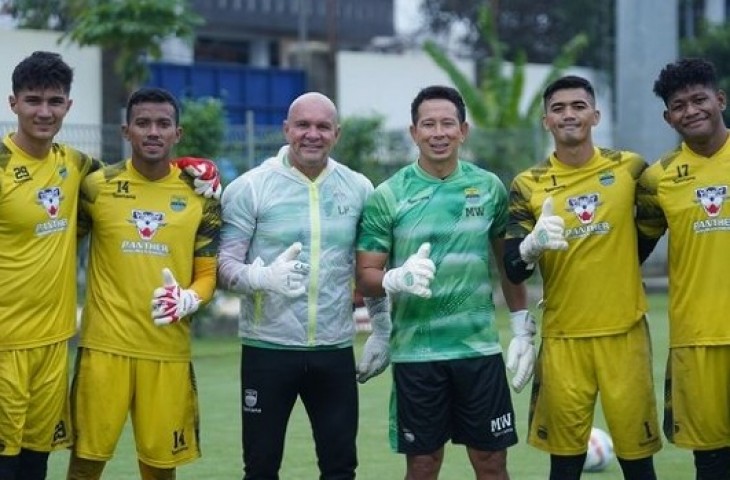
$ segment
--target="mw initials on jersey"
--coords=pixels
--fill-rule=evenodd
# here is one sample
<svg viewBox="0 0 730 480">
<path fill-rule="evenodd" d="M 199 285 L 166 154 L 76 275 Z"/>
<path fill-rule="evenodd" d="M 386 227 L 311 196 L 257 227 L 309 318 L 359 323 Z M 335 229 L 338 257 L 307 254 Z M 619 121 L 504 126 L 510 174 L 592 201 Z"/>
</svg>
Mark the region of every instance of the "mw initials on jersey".
<svg viewBox="0 0 730 480">
<path fill-rule="evenodd" d="M 466 207 L 465 211 L 465 215 L 468 217 L 476 216 L 480 217 L 484 216 L 484 212 L 485 210 L 483 206 L 479 206 L 481 207 Z"/>
<path fill-rule="evenodd" d="M 507 413 L 496 418 L 493 418 L 490 422 L 491 433 L 496 436 L 499 436 L 514 431 L 513 421 L 511 413 Z"/>
</svg>

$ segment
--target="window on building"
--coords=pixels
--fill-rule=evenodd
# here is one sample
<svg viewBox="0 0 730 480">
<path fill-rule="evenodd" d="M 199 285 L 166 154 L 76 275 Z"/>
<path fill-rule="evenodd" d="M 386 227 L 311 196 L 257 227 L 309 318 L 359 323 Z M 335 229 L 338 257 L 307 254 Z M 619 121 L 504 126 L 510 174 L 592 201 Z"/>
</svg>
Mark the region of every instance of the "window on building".
<svg viewBox="0 0 730 480">
<path fill-rule="evenodd" d="M 195 43 L 194 52 L 195 60 L 203 62 L 221 62 L 242 64 L 246 65 L 251 63 L 251 57 L 250 46 L 248 42 L 244 40 L 238 41 L 213 39 L 207 38 L 198 38 Z"/>
</svg>

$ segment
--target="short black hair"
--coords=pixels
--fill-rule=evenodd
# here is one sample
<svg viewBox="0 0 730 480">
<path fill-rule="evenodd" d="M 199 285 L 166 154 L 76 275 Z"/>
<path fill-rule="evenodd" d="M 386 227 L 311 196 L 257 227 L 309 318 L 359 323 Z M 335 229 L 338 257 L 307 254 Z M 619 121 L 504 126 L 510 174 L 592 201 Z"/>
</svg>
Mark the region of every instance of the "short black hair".
<svg viewBox="0 0 730 480">
<path fill-rule="evenodd" d="M 559 78 L 548 84 L 543 93 L 543 106 L 546 107 L 550 99 L 556 91 L 567 89 L 584 89 L 589 95 L 595 105 L 595 91 L 590 81 L 582 77 L 574 75 L 568 75 Z"/>
<path fill-rule="evenodd" d="M 61 89 L 67 96 L 70 92 L 71 86 L 73 79 L 73 71 L 71 67 L 64 62 L 60 54 L 47 51 L 35 51 L 29 56 L 22 60 L 15 68 L 12 74 L 12 84 L 13 94 L 15 95 L 24 90 L 28 90 L 56 88 Z"/>
<path fill-rule="evenodd" d="M 677 92 L 691 86 L 698 85 L 709 87 L 714 90 L 718 90 L 718 83 L 716 70 L 714 64 L 707 60 L 699 58 L 683 58 L 667 65 L 663 68 L 654 84 L 653 91 L 655 95 L 661 98 L 666 106 L 671 97 Z"/>
<path fill-rule="evenodd" d="M 143 103 L 170 103 L 174 108 L 174 115 L 175 125 L 179 124 L 180 110 L 180 105 L 174 95 L 164 88 L 154 87 L 144 87 L 137 90 L 129 97 L 126 108 L 126 121 L 128 125 L 131 119 L 131 110 L 133 106 Z"/>
<path fill-rule="evenodd" d="M 455 88 L 439 85 L 433 85 L 422 89 L 413 100 L 411 106 L 411 117 L 413 125 L 416 125 L 418 120 L 418 110 L 421 104 L 427 100 L 442 99 L 450 101 L 456 106 L 460 123 L 466 122 L 466 109 L 464 101 L 461 95 Z"/>
</svg>

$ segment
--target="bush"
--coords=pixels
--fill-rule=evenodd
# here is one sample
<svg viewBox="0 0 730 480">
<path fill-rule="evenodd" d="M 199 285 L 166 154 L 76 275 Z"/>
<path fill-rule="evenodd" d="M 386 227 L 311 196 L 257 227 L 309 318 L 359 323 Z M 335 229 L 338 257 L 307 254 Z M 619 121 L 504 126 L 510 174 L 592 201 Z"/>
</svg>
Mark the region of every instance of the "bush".
<svg viewBox="0 0 730 480">
<path fill-rule="evenodd" d="M 180 125 L 182 129 L 182 137 L 175 150 L 177 156 L 191 156 L 215 159 L 221 153 L 226 127 L 226 122 L 223 104 L 220 100 L 210 97 L 202 97 L 197 99 L 187 98 L 182 100 L 182 109 L 180 119 Z"/>
</svg>

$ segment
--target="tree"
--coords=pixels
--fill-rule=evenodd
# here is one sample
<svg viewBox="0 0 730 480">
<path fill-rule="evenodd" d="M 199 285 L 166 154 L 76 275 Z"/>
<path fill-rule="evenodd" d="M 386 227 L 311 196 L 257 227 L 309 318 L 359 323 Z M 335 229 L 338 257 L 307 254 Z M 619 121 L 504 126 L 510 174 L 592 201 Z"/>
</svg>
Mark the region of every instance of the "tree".
<svg viewBox="0 0 730 480">
<path fill-rule="evenodd" d="M 98 46 L 116 53 L 115 70 L 121 77 L 126 88 L 131 90 L 146 80 L 149 75 L 148 59 L 161 59 L 162 53 L 160 45 L 165 38 L 174 37 L 191 40 L 197 27 L 203 24 L 203 18 L 191 11 L 185 0 L 86 0 L 86 7 L 62 37 L 62 41 L 69 41 L 82 46 Z"/>
<path fill-rule="evenodd" d="M 383 117 L 376 115 L 372 116 L 351 116 L 344 119 L 341 123 L 341 132 L 332 154 L 335 159 L 366 176 L 376 185 L 380 183 L 391 175 L 398 168 L 408 161 L 407 155 L 408 145 L 401 135 L 389 135 L 383 131 Z M 384 151 L 397 158 L 381 158 Z"/>
<path fill-rule="evenodd" d="M 180 123 L 183 132 L 182 137 L 175 150 L 177 156 L 188 156 L 203 157 L 213 159 L 217 158 L 222 151 L 226 125 L 223 103 L 218 99 L 210 97 L 197 98 L 199 99 L 186 98 L 182 100 Z"/>
<path fill-rule="evenodd" d="M 588 44 L 586 36 L 582 33 L 575 36 L 563 47 L 538 91 L 530 100 L 526 110 L 521 110 L 520 104 L 524 94 L 525 73 L 527 60 L 525 52 L 519 51 L 510 67 L 504 58 L 504 47 L 497 34 L 497 30 L 491 10 L 484 7 L 480 9 L 479 29 L 482 40 L 489 48 L 492 55 L 483 62 L 479 81 L 476 86 L 463 74 L 445 52 L 434 41 L 425 41 L 424 49 L 440 68 L 444 70 L 463 97 L 477 131 L 473 131 L 465 147 L 473 160 L 495 172 L 505 181 L 509 181 L 516 173 L 534 163 L 543 155 L 546 142 L 546 134 L 539 126 L 542 113 L 542 91 L 547 84 L 558 78 Z"/>
<path fill-rule="evenodd" d="M 681 42 L 680 49 L 684 56 L 702 57 L 714 63 L 717 71 L 719 87 L 730 94 L 730 25 L 726 24 L 718 25 L 703 24 L 700 29 L 699 35 L 693 38 L 688 38 Z M 726 109 L 723 113 L 726 124 L 730 126 L 730 112 Z"/>
<path fill-rule="evenodd" d="M 595 68 L 609 72 L 613 70 L 613 60 L 615 29 L 615 0 L 575 0 L 567 2 L 560 2 L 553 0 L 491 0 L 487 2 L 476 2 L 472 0 L 424 0 L 421 6 L 427 29 L 437 34 L 448 34 L 454 25 L 463 26 L 461 34 L 457 34 L 458 40 L 478 59 L 488 56 L 491 52 L 479 30 L 479 13 L 481 6 L 487 4 L 494 13 L 498 37 L 505 39 L 504 57 L 515 61 L 522 51 L 530 63 L 550 63 L 563 49 L 563 45 L 569 42 L 579 30 L 586 32 L 589 48 L 583 49 L 576 58 L 576 64 Z"/>
<path fill-rule="evenodd" d="M 48 0 L 44 1 L 32 0 L 3 0 L 0 9 L 2 13 L 11 15 L 18 23 L 19 28 L 36 29 L 46 29 L 64 31 L 68 28 L 72 21 L 72 19 L 81 13 L 86 3 L 86 0 Z"/>
</svg>

